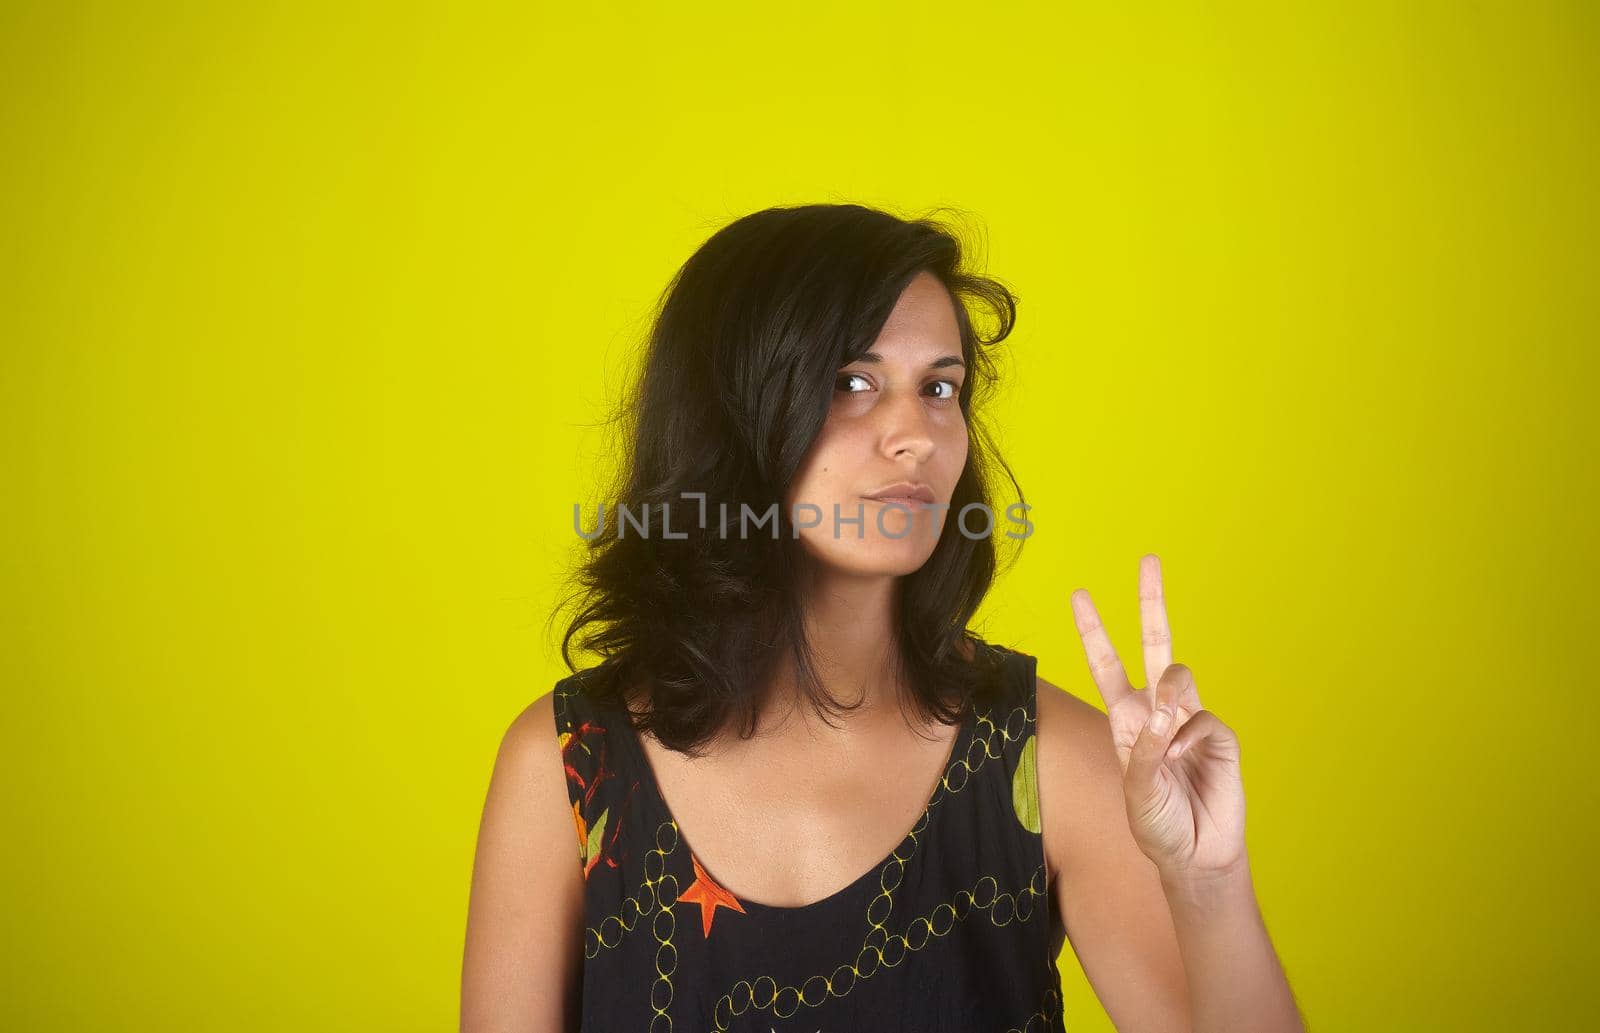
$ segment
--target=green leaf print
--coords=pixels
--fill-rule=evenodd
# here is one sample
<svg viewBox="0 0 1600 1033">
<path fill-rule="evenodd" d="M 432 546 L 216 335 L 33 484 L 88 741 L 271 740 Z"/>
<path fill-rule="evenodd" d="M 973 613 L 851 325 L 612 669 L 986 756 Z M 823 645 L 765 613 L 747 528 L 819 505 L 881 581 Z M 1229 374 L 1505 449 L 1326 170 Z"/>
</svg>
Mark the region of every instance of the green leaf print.
<svg viewBox="0 0 1600 1033">
<path fill-rule="evenodd" d="M 1036 834 L 1041 833 L 1041 823 L 1036 772 L 1036 736 L 1030 735 L 1025 742 L 1013 777 L 1012 796 L 1015 811 L 1019 821 L 1026 829 Z"/>
<path fill-rule="evenodd" d="M 598 855 L 603 844 L 603 835 L 609 811 L 605 809 L 590 828 L 586 852 L 586 858 L 592 858 Z"/>
</svg>

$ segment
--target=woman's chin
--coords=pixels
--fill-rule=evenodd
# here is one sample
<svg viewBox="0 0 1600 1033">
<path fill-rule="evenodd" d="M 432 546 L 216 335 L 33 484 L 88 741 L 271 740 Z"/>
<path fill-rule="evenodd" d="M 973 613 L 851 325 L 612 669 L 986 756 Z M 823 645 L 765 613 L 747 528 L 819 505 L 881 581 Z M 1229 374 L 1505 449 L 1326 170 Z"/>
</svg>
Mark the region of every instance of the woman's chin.
<svg viewBox="0 0 1600 1033">
<path fill-rule="evenodd" d="M 914 540 L 909 537 L 904 540 L 895 540 L 850 542 L 848 548 L 837 548 L 837 543 L 818 558 L 831 570 L 846 576 L 904 576 L 915 572 L 925 564 L 932 554 L 935 543 Z"/>
</svg>

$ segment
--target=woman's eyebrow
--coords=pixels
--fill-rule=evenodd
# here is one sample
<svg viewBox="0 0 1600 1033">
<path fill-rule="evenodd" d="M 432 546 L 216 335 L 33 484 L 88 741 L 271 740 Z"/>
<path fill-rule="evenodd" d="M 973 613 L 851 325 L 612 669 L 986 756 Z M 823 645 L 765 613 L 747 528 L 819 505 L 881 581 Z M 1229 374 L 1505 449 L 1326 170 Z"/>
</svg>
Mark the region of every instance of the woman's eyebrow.
<svg viewBox="0 0 1600 1033">
<path fill-rule="evenodd" d="M 929 362 L 927 369 L 937 369 L 955 366 L 965 369 L 965 364 L 961 357 L 957 355 L 949 354 Z M 857 361 L 868 363 L 881 363 L 884 359 L 880 354 L 869 350 L 861 355 Z"/>
</svg>

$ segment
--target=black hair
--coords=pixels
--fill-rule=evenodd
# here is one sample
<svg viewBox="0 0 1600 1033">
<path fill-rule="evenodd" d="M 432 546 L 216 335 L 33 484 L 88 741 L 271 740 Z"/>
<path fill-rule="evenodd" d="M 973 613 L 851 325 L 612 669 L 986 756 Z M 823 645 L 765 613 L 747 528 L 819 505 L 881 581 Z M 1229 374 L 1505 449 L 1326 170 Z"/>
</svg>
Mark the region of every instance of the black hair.
<svg viewBox="0 0 1600 1033">
<path fill-rule="evenodd" d="M 960 534 L 955 517 L 970 502 L 988 505 L 1000 470 L 1021 499 L 1021 489 L 978 416 L 997 374 L 989 349 L 1012 333 L 1017 297 L 1003 282 L 965 268 L 962 238 L 931 216 L 909 219 L 854 203 L 770 207 L 736 219 L 710 236 L 680 268 L 659 299 L 641 370 L 614 416 L 627 441 L 605 511 L 662 514 L 674 537 L 624 532 L 622 520 L 601 519 L 556 613 L 575 607 L 561 644 L 563 659 L 593 699 L 625 709 L 632 723 L 669 748 L 691 754 L 735 717 L 746 737 L 754 731 L 760 703 L 757 693 L 787 655 L 807 699 L 821 713 L 853 710 L 827 692 L 818 679 L 797 592 L 803 554 L 782 501 L 829 411 L 838 371 L 870 349 L 907 284 L 923 270 L 937 276 L 953 298 L 967 375 L 958 398 L 970 434 L 968 456 L 934 552 L 919 569 L 900 578 L 895 668 L 922 717 L 955 724 L 972 708 L 987 709 L 999 691 L 999 654 L 967 627 L 998 571 L 995 537 Z M 781 531 L 773 537 L 720 534 L 718 503 L 762 513 L 776 503 Z M 572 657 L 573 640 L 602 659 L 580 673 Z M 993 316 L 993 331 L 980 334 L 967 304 L 976 304 Z M 627 706 L 634 690 L 648 698 L 644 712 Z"/>
</svg>

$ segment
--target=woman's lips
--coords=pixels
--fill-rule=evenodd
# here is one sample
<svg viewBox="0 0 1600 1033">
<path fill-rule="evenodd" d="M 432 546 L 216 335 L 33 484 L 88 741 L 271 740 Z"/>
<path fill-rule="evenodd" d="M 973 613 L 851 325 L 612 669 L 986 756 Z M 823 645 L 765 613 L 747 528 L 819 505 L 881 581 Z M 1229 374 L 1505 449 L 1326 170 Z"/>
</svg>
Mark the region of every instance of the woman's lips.
<svg viewBox="0 0 1600 1033">
<path fill-rule="evenodd" d="M 914 509 L 927 507 L 932 504 L 917 498 L 901 496 L 883 496 L 879 497 L 863 496 L 867 501 L 874 501 L 886 504 L 893 504 L 905 506 Z"/>
</svg>

